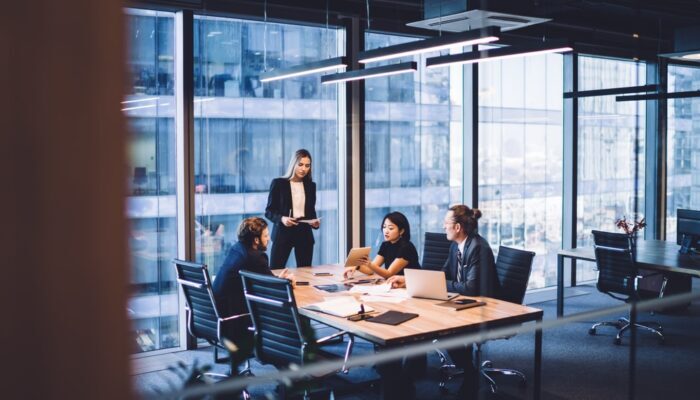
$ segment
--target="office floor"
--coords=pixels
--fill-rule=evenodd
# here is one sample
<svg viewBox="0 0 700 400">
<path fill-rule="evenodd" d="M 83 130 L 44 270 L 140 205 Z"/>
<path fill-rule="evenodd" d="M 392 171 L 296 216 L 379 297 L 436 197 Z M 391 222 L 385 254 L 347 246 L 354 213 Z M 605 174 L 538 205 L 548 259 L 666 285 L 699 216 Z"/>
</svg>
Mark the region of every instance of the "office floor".
<svg viewBox="0 0 700 400">
<path fill-rule="evenodd" d="M 628 386 L 630 350 L 628 338 L 619 347 L 613 344 L 614 328 L 601 328 L 596 336 L 587 335 L 588 329 L 594 321 L 582 321 L 545 331 L 543 337 L 542 399 L 607 399 L 628 397 Z M 635 394 L 635 399 L 656 399 L 660 398 L 689 399 L 698 398 L 692 390 L 696 387 L 700 357 L 700 301 L 695 301 L 686 311 L 670 314 L 645 315 L 639 319 L 658 321 L 663 324 L 667 342 L 661 346 L 650 334 L 640 331 L 638 339 Z M 181 381 L 167 367 L 181 361 L 190 366 L 196 359 L 199 364 L 212 364 L 211 349 L 193 350 L 133 360 L 133 385 L 138 394 L 152 394 L 180 387 Z M 491 342 L 486 347 L 484 358 L 492 360 L 496 365 L 517 368 L 531 378 L 533 368 L 532 361 L 534 337 L 530 334 Z M 372 382 L 379 377 L 372 368 L 356 368 L 340 379 L 342 394 L 336 394 L 335 399 L 378 399 L 378 390 Z M 620 305 L 618 301 L 597 292 L 594 286 L 577 286 L 577 295 L 566 298 L 566 315 Z M 453 399 L 459 382 L 450 382 L 448 394 L 444 396 L 437 387 L 437 368 L 439 361 L 436 355 L 430 354 L 428 358 L 429 367 L 425 377 L 416 382 L 416 399 Z M 511 377 L 499 378 L 499 395 L 485 398 L 522 399 L 531 398 L 531 387 L 522 389 Z M 528 303 L 544 310 L 545 320 L 555 318 L 555 301 Z M 265 399 L 275 389 L 271 385 L 250 388 L 254 398 Z M 365 354 L 374 350 L 368 342 L 359 342 L 355 347 L 354 354 Z M 274 368 L 254 363 L 253 370 L 256 375 L 272 372 Z M 215 372 L 226 373 L 226 365 L 215 365 Z M 532 301 L 541 301 L 543 296 L 527 296 Z"/>
</svg>

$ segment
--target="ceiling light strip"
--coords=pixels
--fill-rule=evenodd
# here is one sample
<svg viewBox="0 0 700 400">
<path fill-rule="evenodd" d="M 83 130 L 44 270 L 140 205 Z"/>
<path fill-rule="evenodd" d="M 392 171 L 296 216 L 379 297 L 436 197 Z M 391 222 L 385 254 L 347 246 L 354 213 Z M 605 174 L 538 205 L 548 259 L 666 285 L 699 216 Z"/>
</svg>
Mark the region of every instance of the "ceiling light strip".
<svg viewBox="0 0 700 400">
<path fill-rule="evenodd" d="M 345 68 L 348 64 L 347 57 L 343 56 L 299 65 L 287 68 L 276 69 L 260 74 L 260 82 L 269 82 L 294 77 L 302 76 L 327 71 L 336 70 L 340 68 Z"/>
<path fill-rule="evenodd" d="M 452 47 L 473 45 L 489 43 L 499 40 L 500 28 L 494 26 L 432 38 L 380 48 L 365 51 L 358 53 L 358 61 L 363 64 L 430 52 L 438 51 Z"/>
<path fill-rule="evenodd" d="M 358 80 L 376 77 L 413 72 L 417 70 L 417 62 L 405 62 L 401 63 L 388 65 L 377 67 L 351 71 L 342 73 L 326 75 L 321 77 L 322 84 L 338 83 L 342 82 Z"/>
<path fill-rule="evenodd" d="M 455 64 L 468 64 L 491 61 L 541 54 L 552 53 L 559 53 L 573 51 L 573 47 L 568 44 L 560 42 L 553 42 L 548 44 L 526 47 L 516 47 L 514 46 L 450 55 L 428 58 L 426 61 L 426 68 L 433 68 Z"/>
</svg>

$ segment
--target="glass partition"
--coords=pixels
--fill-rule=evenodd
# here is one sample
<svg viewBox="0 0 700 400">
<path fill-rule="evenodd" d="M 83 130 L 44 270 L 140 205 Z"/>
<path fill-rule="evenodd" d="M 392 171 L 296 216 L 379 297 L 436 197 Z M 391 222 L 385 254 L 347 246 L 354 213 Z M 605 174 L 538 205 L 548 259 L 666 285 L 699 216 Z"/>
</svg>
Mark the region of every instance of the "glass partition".
<svg viewBox="0 0 700 400">
<path fill-rule="evenodd" d="M 129 251 L 131 263 L 130 296 L 127 312 L 132 322 L 132 351 L 136 353 L 175 347 L 179 346 L 178 290 L 171 261 L 177 254 L 176 198 L 174 65 L 174 19 L 172 13 L 127 9 L 126 13 L 127 53 L 127 69 L 129 73 L 124 90 L 124 99 L 120 105 L 128 125 L 126 186 L 128 191 L 126 215 L 130 224 L 129 237 Z"/>
<path fill-rule="evenodd" d="M 668 99 L 667 164 L 667 179 L 666 240 L 675 241 L 677 229 L 676 210 L 680 208 L 700 210 L 700 98 Z M 674 92 L 700 90 L 700 68 L 684 66 L 670 65 L 668 69 L 668 92 Z"/>
<path fill-rule="evenodd" d="M 614 96 L 581 97 L 578 101 L 578 144 L 577 247 L 593 246 L 591 230 L 619 231 L 615 224 L 616 219 L 623 217 L 640 219 L 644 216 L 646 105 L 644 101 L 617 102 Z M 646 67 L 644 63 L 580 56 L 579 61 L 579 85 L 582 90 L 637 86 L 646 84 Z M 582 266 L 578 276 L 582 279 L 594 279 L 596 275 L 590 267 Z"/>
<path fill-rule="evenodd" d="M 487 238 L 495 252 L 500 245 L 525 249 L 536 253 L 528 288 L 539 288 L 556 284 L 557 251 L 561 248 L 563 144 L 562 110 L 563 106 L 563 56 L 551 54 L 488 62 L 479 64 L 479 115 L 478 184 L 479 208 L 484 212 L 480 224 L 480 234 Z"/>
<path fill-rule="evenodd" d="M 383 239 L 380 229 L 383 215 L 391 211 L 399 211 L 405 214 L 411 225 L 411 240 L 421 255 L 424 232 L 442 232 L 442 219 L 449 205 L 461 202 L 462 172 L 462 145 L 463 141 L 462 124 L 462 69 L 458 66 L 426 70 L 425 59 L 436 54 L 408 57 L 400 61 L 417 61 L 419 65 L 418 72 L 384 77 L 365 79 L 365 187 L 365 243 L 377 251 Z M 365 46 L 366 50 L 419 40 L 416 38 L 377 33 L 366 33 Z M 376 67 L 390 62 L 371 64 Z"/>
<path fill-rule="evenodd" d="M 251 216 L 264 216 L 270 182 L 283 174 L 293 153 L 300 148 L 307 148 L 313 156 L 312 176 L 317 185 L 317 213 L 322 220 L 320 229 L 315 231 L 314 264 L 337 262 L 339 253 L 338 186 L 339 130 L 344 124 L 339 122 L 343 85 L 321 85 L 319 74 L 266 83 L 260 83 L 260 74 L 269 69 L 296 65 L 337 56 L 344 45 L 344 32 L 340 30 L 289 24 L 268 23 L 197 15 L 194 21 L 195 139 L 195 225 L 196 259 L 209 265 L 212 273 L 216 273 L 231 245 L 237 241 L 236 230 L 242 219 Z M 293 254 L 287 265 L 295 265 Z"/>
</svg>

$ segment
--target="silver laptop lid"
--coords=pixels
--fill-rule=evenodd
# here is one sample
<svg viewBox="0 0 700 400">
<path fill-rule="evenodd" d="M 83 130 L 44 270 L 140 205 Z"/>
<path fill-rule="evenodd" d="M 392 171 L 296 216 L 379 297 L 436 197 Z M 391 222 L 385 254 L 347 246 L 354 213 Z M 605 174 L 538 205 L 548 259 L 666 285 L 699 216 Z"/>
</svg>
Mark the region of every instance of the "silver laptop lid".
<svg viewBox="0 0 700 400">
<path fill-rule="evenodd" d="M 452 293 L 447 293 L 445 275 L 443 271 L 438 271 L 414 269 L 407 268 L 403 270 L 405 276 L 406 288 L 408 295 L 412 297 L 442 300 L 448 300 L 457 295 Z"/>
</svg>

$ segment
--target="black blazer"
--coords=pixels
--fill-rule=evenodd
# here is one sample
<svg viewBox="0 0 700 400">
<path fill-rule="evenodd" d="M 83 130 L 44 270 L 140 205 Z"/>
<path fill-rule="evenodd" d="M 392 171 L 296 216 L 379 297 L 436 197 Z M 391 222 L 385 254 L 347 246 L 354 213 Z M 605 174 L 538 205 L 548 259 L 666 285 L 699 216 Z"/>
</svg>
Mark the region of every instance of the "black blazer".
<svg viewBox="0 0 700 400">
<path fill-rule="evenodd" d="M 271 237 L 272 241 L 288 241 L 292 235 L 301 235 L 302 240 L 305 239 L 314 244 L 314 240 L 310 225 L 306 224 L 300 224 L 294 229 L 284 226 L 281 221 L 282 217 L 290 215 L 290 211 L 293 207 L 292 203 L 291 188 L 290 181 L 285 178 L 276 178 L 271 182 L 265 215 L 274 225 Z M 305 196 L 305 215 L 301 216 L 291 215 L 295 218 L 313 219 L 317 218 L 315 207 L 316 201 L 316 185 L 313 181 L 303 181 Z"/>
<path fill-rule="evenodd" d="M 238 242 L 231 247 L 212 284 L 212 290 L 215 297 L 217 308 L 221 317 L 227 317 L 232 315 L 236 315 L 248 312 L 244 296 L 242 282 L 239 272 L 245 270 L 261 274 L 272 275 L 269 264 L 267 255 L 263 252 L 246 248 L 242 243 Z"/>
<path fill-rule="evenodd" d="M 493 297 L 497 295 L 498 285 L 496 276 L 495 263 L 493 253 L 487 241 L 477 233 L 468 238 L 464 246 L 462 274 L 464 278 L 462 282 L 457 282 L 457 255 L 458 245 L 453 241 L 450 247 L 449 255 L 442 269 L 446 276 L 448 291 L 470 296 L 486 296 Z"/>
</svg>

